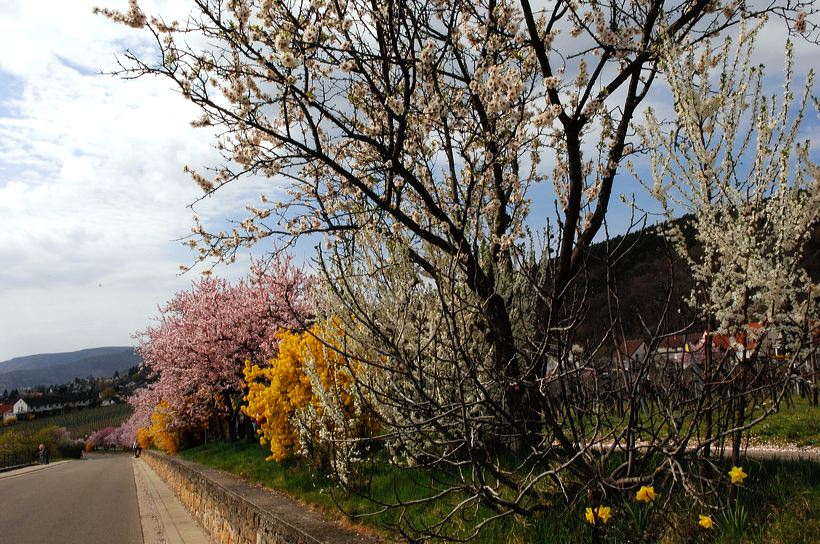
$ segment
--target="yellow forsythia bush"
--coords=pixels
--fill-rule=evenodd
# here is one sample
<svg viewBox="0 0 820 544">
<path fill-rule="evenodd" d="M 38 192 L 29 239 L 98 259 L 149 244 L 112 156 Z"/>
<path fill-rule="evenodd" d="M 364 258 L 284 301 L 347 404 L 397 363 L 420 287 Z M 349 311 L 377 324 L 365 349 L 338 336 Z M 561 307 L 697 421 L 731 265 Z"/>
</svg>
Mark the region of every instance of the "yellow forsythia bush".
<svg viewBox="0 0 820 544">
<path fill-rule="evenodd" d="M 175 430 L 169 430 L 169 424 L 173 418 L 168 412 L 168 405 L 164 402 L 160 402 L 154 409 L 151 415 L 151 424 L 149 428 L 143 428 L 138 430 L 137 435 L 137 439 L 141 447 L 145 449 L 153 445 L 162 450 L 169 453 L 177 453 L 180 448 L 180 433 Z"/>
<path fill-rule="evenodd" d="M 308 408 L 329 426 L 332 418 L 323 418 L 323 411 L 328 404 L 326 398 L 322 401 L 318 395 L 331 395 L 340 412 L 337 416 L 349 420 L 356 418 L 354 403 L 350 390 L 353 379 L 348 361 L 335 350 L 326 345 L 329 339 L 340 334 L 332 320 L 326 325 L 316 324 L 307 332 L 300 334 L 284 331 L 279 334 L 279 351 L 277 356 L 269 361 L 267 366 L 246 364 L 244 375 L 248 390 L 244 412 L 256 421 L 261 442 L 270 446 L 271 454 L 267 460 L 281 461 L 300 450 L 300 435 L 295 419 L 297 412 Z M 314 391 L 310 374 L 314 375 L 314 383 L 321 384 L 320 391 Z M 319 429 L 312 429 L 311 434 L 318 434 Z"/>
<path fill-rule="evenodd" d="M 297 334 L 284 331 L 279 334 L 278 356 L 268 362 L 268 366 L 262 367 L 246 363 L 244 378 L 248 388 L 246 399 L 247 404 L 242 410 L 258 422 L 259 433 L 263 444 L 270 443 L 271 454 L 268 459 L 279 461 L 289 457 L 298 446 L 297 430 L 291 423 L 291 418 L 296 409 L 307 405 L 311 399 L 310 378 L 304 373 L 301 351 L 302 337 Z"/>
<path fill-rule="evenodd" d="M 144 449 L 150 448 L 152 445 L 151 436 L 150 432 L 148 428 L 141 428 L 137 430 L 137 441 L 140 447 Z"/>
</svg>

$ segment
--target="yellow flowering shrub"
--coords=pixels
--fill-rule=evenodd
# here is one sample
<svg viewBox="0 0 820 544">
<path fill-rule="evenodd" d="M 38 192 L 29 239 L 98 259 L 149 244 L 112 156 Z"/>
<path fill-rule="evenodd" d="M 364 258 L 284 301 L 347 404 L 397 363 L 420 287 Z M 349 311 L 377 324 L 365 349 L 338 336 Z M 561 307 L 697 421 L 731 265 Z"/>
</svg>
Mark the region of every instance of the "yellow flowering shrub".
<svg viewBox="0 0 820 544">
<path fill-rule="evenodd" d="M 261 442 L 270 444 L 271 454 L 267 459 L 279 461 L 289 457 L 298 446 L 298 433 L 291 421 L 293 414 L 297 408 L 305 406 L 311 401 L 312 395 L 309 378 L 303 370 L 302 343 L 302 335 L 284 331 L 278 335 L 279 343 L 278 356 L 268 361 L 268 366 L 245 364 L 244 377 L 248 390 L 246 397 L 247 405 L 242 408 L 244 412 L 257 421 Z"/>
<path fill-rule="evenodd" d="M 280 461 L 287 458 L 304 446 L 300 439 L 300 429 L 303 439 L 306 432 L 310 435 L 310 440 L 317 441 L 319 434 L 339 418 L 347 421 L 364 420 L 360 413 L 357 418 L 354 400 L 349 391 L 352 383 L 351 364 L 338 351 L 328 346 L 328 342 L 340 333 L 334 321 L 330 320 L 327 325 L 317 324 L 303 334 L 284 331 L 279 333 L 279 353 L 264 366 L 245 364 L 244 376 L 248 391 L 245 399 L 247 403 L 243 408 L 244 413 L 256 421 L 261 444 L 269 444 L 271 454 L 267 460 Z M 311 413 L 310 421 L 301 420 L 301 429 L 297 426 L 296 415 L 307 412 Z M 339 413 L 327 414 L 328 406 L 336 407 Z"/>
<path fill-rule="evenodd" d="M 137 441 L 140 447 L 144 449 L 150 448 L 152 444 L 150 432 L 148 428 L 141 428 L 137 430 Z"/>
<path fill-rule="evenodd" d="M 172 420 L 172 416 L 168 411 L 168 405 L 162 401 L 154 409 L 151 415 L 151 424 L 149 428 L 142 428 L 137 431 L 137 440 L 140 446 L 144 449 L 154 446 L 168 453 L 177 453 L 180 448 L 180 433 L 175 430 L 169 430 L 169 424 Z"/>
<path fill-rule="evenodd" d="M 316 325 L 307 333 L 302 336 L 302 354 L 306 363 L 312 364 L 322 390 L 331 393 L 337 401 L 345 417 L 353 417 L 354 403 L 349 391 L 354 379 L 350 373 L 350 362 L 335 349 L 325 345 L 338 335 L 339 331 L 336 323 L 331 321 L 329 326 Z M 314 395 L 313 399 L 315 408 L 321 413 L 322 409 Z"/>
</svg>

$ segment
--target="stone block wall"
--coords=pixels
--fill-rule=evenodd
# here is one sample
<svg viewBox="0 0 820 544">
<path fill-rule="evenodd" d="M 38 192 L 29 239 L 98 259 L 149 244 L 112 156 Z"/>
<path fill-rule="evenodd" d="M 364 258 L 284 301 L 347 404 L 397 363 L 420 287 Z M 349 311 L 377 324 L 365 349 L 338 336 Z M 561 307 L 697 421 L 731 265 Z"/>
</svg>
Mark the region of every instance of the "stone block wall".
<svg viewBox="0 0 820 544">
<path fill-rule="evenodd" d="M 251 485 L 232 475 L 155 451 L 145 451 L 142 456 L 154 470 L 170 487 L 209 534 L 212 542 L 223 544 L 374 544 L 380 541 L 367 536 L 360 535 L 325 520 L 318 514 L 281 495 Z"/>
</svg>

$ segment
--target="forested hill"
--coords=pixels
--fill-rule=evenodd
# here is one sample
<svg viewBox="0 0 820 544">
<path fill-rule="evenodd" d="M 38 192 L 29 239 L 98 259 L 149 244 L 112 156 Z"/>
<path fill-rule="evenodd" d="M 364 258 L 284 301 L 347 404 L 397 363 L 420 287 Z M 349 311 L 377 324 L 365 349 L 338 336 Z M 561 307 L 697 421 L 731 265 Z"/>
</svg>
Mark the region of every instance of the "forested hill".
<svg viewBox="0 0 820 544">
<path fill-rule="evenodd" d="M 51 385 L 69 382 L 79 377 L 100 377 L 111 376 L 116 372 L 122 372 L 141 363 L 141 359 L 134 353 L 134 348 L 127 347 L 110 347 L 96 348 L 67 353 L 41 354 L 15 358 L 0 363 L 0 391 L 40 385 Z"/>
<path fill-rule="evenodd" d="M 639 338 L 645 333 L 641 320 L 650 328 L 655 326 L 661 318 L 667 295 L 671 286 L 675 303 L 667 315 L 667 330 L 672 330 L 686 325 L 692 317 L 680 301 L 690 292 L 692 285 L 690 272 L 658 233 L 657 226 L 648 228 L 613 238 L 607 242 L 595 244 L 589 250 L 587 264 L 587 275 L 590 292 L 589 298 L 590 302 L 588 317 L 579 331 L 582 338 L 595 338 L 608 328 L 610 311 L 615 312 L 607 296 L 607 261 L 615 264 L 612 268 L 623 332 L 627 338 Z M 820 224 L 814 229 L 803 260 L 803 266 L 815 282 L 820 281 Z M 690 217 L 684 217 L 677 220 L 688 239 L 693 240 L 692 227 L 687 227 Z"/>
</svg>

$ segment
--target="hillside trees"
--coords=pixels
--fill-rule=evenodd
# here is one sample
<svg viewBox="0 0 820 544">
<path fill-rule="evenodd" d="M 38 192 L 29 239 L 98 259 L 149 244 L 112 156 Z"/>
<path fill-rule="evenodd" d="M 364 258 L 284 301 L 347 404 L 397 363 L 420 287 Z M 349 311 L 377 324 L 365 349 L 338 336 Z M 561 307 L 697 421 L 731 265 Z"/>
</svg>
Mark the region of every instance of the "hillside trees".
<svg viewBox="0 0 820 544">
<path fill-rule="evenodd" d="M 151 32 L 159 49 L 149 59 L 126 53 L 124 75 L 162 74 L 203 111 L 197 126 L 218 126 L 224 162 L 209 172 L 191 172 L 207 195 L 252 175 L 271 178 L 271 195 L 284 184 L 287 197 L 264 196 L 231 231 L 218 233 L 199 223 L 195 226 L 201 257 L 230 260 L 239 248 L 272 236 L 286 243 L 313 233 L 325 237 L 316 262 L 323 281 L 322 308 L 338 318 L 347 334 L 344 354 L 363 364 L 355 385 L 385 425 L 384 439 L 396 462 L 445 470 L 449 475 L 431 486 L 428 500 L 454 504 L 452 517 L 487 504 L 500 516 L 529 515 L 548 508 L 553 494 L 572 504 L 586 493 L 600 499 L 688 469 L 703 449 L 688 450 L 695 427 L 677 433 L 682 414 L 665 412 L 669 398 L 691 398 L 691 391 L 647 392 L 647 370 L 615 382 L 616 369 L 602 367 L 595 357 L 611 339 L 618 312 L 585 351 L 576 346 L 574 332 L 586 313 L 584 266 L 587 249 L 603 228 L 623 162 L 642 148 L 632 125 L 661 70 L 662 53 L 671 46 L 696 49 L 734 28 L 741 18 L 781 15 L 795 31 L 816 39 L 812 2 L 717 2 L 712 0 L 629 2 L 514 2 L 490 0 L 268 2 L 195 0 L 196 13 L 180 24 L 143 13 L 135 0 L 127 12 L 103 10 L 112 19 Z M 448 533 L 447 515 L 441 523 L 420 527 L 401 516 L 402 530 L 412 533 Z M 629 399 L 626 414 L 608 409 L 613 395 Z M 544 229 L 529 237 L 531 214 L 547 218 Z M 637 407 L 654 398 L 652 418 L 637 419 Z M 611 470 L 613 454 L 628 459 Z M 667 332 L 660 322 L 654 330 L 656 338 Z"/>
<path fill-rule="evenodd" d="M 259 267 L 248 277 L 232 285 L 227 280 L 205 277 L 193 283 L 191 290 L 178 293 L 161 309 L 157 325 L 138 333 L 140 355 L 156 380 L 132 399 L 136 406 L 134 418 L 140 420 L 139 427 L 148 427 L 150 422 L 160 420 L 171 429 L 206 428 L 214 424 L 216 433 L 226 430 L 231 438 L 237 438 L 239 412 L 244 391 L 243 370 L 246 361 L 263 362 L 276 353 L 278 341 L 275 334 L 281 329 L 297 328 L 307 315 L 304 299 L 305 278 L 301 271 L 292 267 L 287 259 L 275 259 L 265 268 Z M 159 404 L 161 413 L 152 413 Z"/>
</svg>

